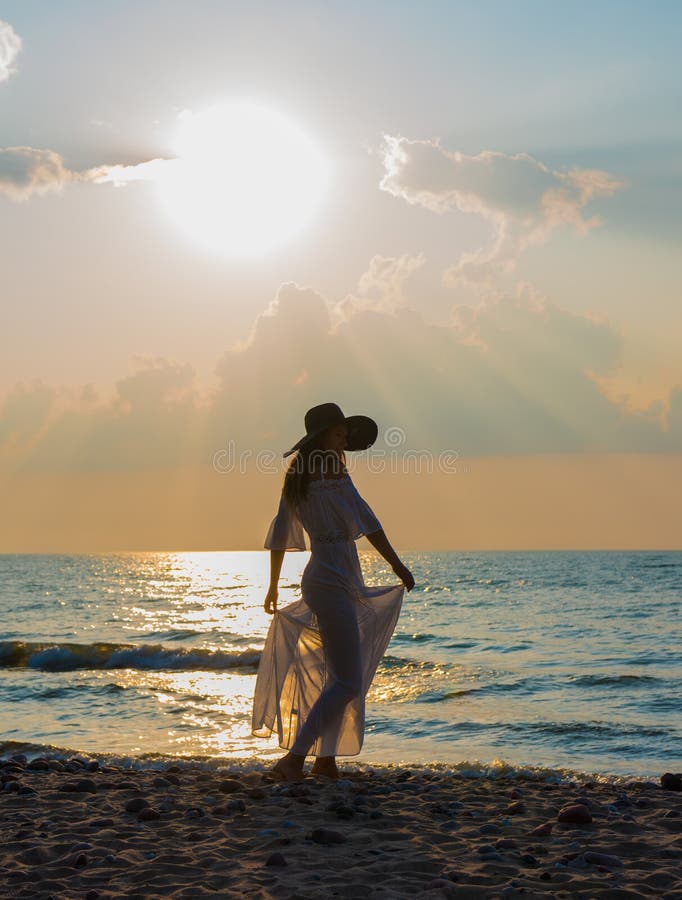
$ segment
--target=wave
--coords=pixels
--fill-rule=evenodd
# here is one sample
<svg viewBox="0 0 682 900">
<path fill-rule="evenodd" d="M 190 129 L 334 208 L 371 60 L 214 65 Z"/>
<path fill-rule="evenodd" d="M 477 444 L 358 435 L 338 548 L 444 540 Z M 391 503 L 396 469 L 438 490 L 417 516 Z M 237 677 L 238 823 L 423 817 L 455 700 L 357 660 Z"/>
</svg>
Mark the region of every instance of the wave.
<svg viewBox="0 0 682 900">
<path fill-rule="evenodd" d="M 414 633 L 399 633 L 394 635 L 392 639 L 393 643 L 418 643 L 427 642 L 433 640 L 438 640 L 438 636 L 428 633 L 421 633 L 418 632 Z"/>
<path fill-rule="evenodd" d="M 490 694 L 525 693 L 534 693 L 537 688 L 537 679 L 523 679 L 515 682 L 498 682 L 476 687 L 437 691 L 428 691 L 415 698 L 416 703 L 436 703 L 475 694 L 484 695 Z"/>
<path fill-rule="evenodd" d="M 570 681 L 571 685 L 586 686 L 643 686 L 658 683 L 662 680 L 654 676 L 628 674 L 614 675 L 607 675 L 588 674 L 577 676 Z"/>
<path fill-rule="evenodd" d="M 475 759 L 462 759 L 455 762 L 436 760 L 426 762 L 422 760 L 412 761 L 401 758 L 400 762 L 359 759 L 352 767 L 357 773 L 377 775 L 384 778 L 409 772 L 413 774 L 436 775 L 464 780 L 475 779 L 534 781 L 557 784 L 568 783 L 579 785 L 586 781 L 617 785 L 626 785 L 636 781 L 651 780 L 645 776 L 608 774 L 564 768 L 513 764 L 499 758 L 486 762 Z M 85 764 L 96 761 L 101 765 L 119 767 L 125 770 L 163 772 L 172 766 L 174 771 L 206 771 L 214 774 L 239 776 L 251 772 L 262 772 L 270 769 L 270 760 L 257 756 L 231 757 L 227 762 L 224 756 L 207 754 L 190 754 L 174 755 L 150 752 L 132 755 L 76 750 L 48 743 L 6 740 L 0 742 L 0 761 L 21 753 L 29 760 L 40 757 L 66 762 L 76 759 Z"/>
<path fill-rule="evenodd" d="M 133 669 L 157 671 L 221 671 L 239 668 L 256 668 L 260 660 L 260 650 L 251 649 L 235 652 L 197 648 L 193 649 L 169 648 L 159 644 L 143 644 L 139 645 L 102 642 L 90 644 L 9 641 L 0 643 L 0 667 L 27 668 L 58 672 L 82 669 Z"/>
<path fill-rule="evenodd" d="M 451 671 L 459 670 L 460 666 L 454 662 L 443 662 L 432 660 L 397 656 L 387 653 L 380 661 L 378 672 L 384 674 L 393 674 L 402 676 L 411 673 L 434 673 L 438 675 L 446 674 Z"/>
</svg>

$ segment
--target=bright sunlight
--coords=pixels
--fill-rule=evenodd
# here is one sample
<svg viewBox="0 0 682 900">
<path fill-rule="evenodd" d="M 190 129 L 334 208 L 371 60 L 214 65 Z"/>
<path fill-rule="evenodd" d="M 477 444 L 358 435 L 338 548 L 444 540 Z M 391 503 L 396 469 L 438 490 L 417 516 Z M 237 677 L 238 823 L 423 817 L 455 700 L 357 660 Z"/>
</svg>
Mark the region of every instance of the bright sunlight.
<svg viewBox="0 0 682 900">
<path fill-rule="evenodd" d="M 199 113 L 183 112 L 175 149 L 179 156 L 158 183 L 166 207 L 170 215 L 189 236 L 213 251 L 241 257 L 261 255 L 293 239 L 312 219 L 324 194 L 328 178 L 328 164 L 312 139 L 281 114 L 250 103 L 240 102 L 212 108 Z"/>
</svg>

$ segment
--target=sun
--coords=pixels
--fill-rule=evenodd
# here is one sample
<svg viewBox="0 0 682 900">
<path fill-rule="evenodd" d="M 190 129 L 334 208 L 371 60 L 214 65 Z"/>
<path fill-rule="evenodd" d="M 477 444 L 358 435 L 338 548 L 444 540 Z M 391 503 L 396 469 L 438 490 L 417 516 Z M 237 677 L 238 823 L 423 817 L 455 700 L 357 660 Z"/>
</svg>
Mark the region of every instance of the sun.
<svg viewBox="0 0 682 900">
<path fill-rule="evenodd" d="M 220 253 L 241 257 L 259 256 L 290 241 L 310 223 L 319 207 L 328 183 L 328 163 L 314 141 L 294 123 L 279 113 L 250 102 L 234 102 L 195 113 L 182 113 L 175 147 L 177 158 L 157 183 L 167 212 L 187 234 L 205 247 Z"/>
</svg>

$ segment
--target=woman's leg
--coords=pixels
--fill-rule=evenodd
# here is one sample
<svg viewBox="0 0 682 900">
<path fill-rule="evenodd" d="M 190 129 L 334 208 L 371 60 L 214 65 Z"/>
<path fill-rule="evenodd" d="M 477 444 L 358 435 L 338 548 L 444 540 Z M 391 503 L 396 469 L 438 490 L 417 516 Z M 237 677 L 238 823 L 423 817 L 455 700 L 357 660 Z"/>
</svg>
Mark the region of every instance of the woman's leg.
<svg viewBox="0 0 682 900">
<path fill-rule="evenodd" d="M 329 677 L 327 686 L 314 703 L 306 720 L 290 752 L 273 768 L 287 777 L 294 777 L 302 772 L 305 757 L 318 736 L 331 729 L 340 730 L 345 705 L 362 693 L 362 667 L 360 641 L 354 598 L 345 592 L 327 592 L 312 607 L 318 621 Z M 333 730 L 329 737 L 334 740 Z M 325 759 L 333 761 L 333 756 Z M 321 771 L 321 763 L 316 770 Z"/>
<path fill-rule="evenodd" d="M 334 756 L 317 756 L 311 770 L 311 774 L 321 774 L 334 779 L 338 779 L 340 775 L 338 768 L 336 764 L 336 760 Z"/>
<path fill-rule="evenodd" d="M 359 632 L 353 597 L 344 591 L 324 596 L 314 610 L 320 631 L 329 677 L 327 686 L 314 704 L 292 748 L 292 753 L 299 755 L 307 754 L 315 740 L 328 729 L 339 730 L 345 706 L 362 692 L 362 664 Z"/>
</svg>

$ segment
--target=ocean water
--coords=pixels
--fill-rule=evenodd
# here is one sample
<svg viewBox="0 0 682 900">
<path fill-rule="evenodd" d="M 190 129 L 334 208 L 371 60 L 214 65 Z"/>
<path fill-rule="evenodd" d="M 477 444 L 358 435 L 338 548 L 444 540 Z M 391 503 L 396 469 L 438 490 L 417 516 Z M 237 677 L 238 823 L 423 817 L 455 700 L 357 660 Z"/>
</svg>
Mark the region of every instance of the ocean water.
<svg viewBox="0 0 682 900">
<path fill-rule="evenodd" d="M 682 552 L 440 552 L 400 554 L 415 576 L 416 586 L 405 598 L 399 623 L 367 697 L 366 733 L 362 752 L 343 763 L 443 764 L 482 771 L 531 769 L 646 778 L 682 769 L 682 682 L 681 649 Z M 268 552 L 126 553 L 96 555 L 0 555 L 0 757 L 18 753 L 108 754 L 115 758 L 205 757 L 211 760 L 269 760 L 282 754 L 275 738 L 254 738 L 250 731 L 251 705 L 259 656 L 271 618 L 262 610 L 269 570 Z M 286 553 L 280 585 L 280 608 L 300 596 L 300 577 L 309 553 Z M 394 584 L 397 580 L 378 553 L 359 551 L 367 584 Z"/>
</svg>

